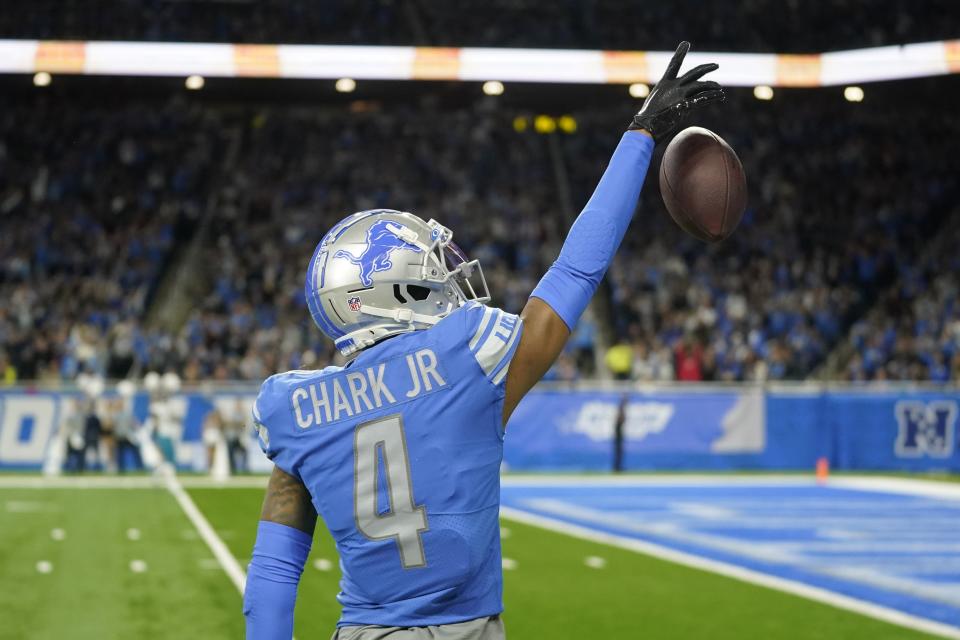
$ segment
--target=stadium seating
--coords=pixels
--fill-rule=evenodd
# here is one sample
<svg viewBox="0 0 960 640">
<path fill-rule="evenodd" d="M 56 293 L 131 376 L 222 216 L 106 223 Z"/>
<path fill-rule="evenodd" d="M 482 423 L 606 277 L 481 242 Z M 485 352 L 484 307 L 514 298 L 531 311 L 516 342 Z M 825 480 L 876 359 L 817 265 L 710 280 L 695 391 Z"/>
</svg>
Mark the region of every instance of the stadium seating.
<svg viewBox="0 0 960 640">
<path fill-rule="evenodd" d="M 546 206 L 551 200 L 550 165 L 542 138 L 516 135 L 506 117 L 478 112 L 401 109 L 396 112 L 346 113 L 274 108 L 247 112 L 238 164 L 229 169 L 224 199 L 211 221 L 203 262 L 210 267 L 208 294 L 186 324 L 179 345 L 187 379 L 213 376 L 219 379 L 260 379 L 278 370 L 326 365 L 335 356 L 331 346 L 313 326 L 305 307 L 302 292 L 304 268 L 322 234 L 340 218 L 356 210 L 387 207 L 413 211 L 425 218 L 436 218 L 449 225 L 484 264 L 486 276 L 499 304 L 518 311 L 545 265 L 545 255 L 537 251 L 539 239 L 559 229 Z"/>
<path fill-rule="evenodd" d="M 37 98 L 6 106 L 0 118 L 0 300 L 0 358 L 19 379 L 71 379 L 81 370 L 101 372 L 117 378 L 126 374 L 133 360 L 148 361 L 151 348 L 164 346 L 139 329 L 154 287 L 178 241 L 190 236 L 204 205 L 207 180 L 215 165 L 222 133 L 214 114 L 174 101 L 159 107 L 136 103 L 112 106 L 102 101 L 86 101 L 77 96 L 68 103 Z"/>
<path fill-rule="evenodd" d="M 688 380 L 798 379 L 811 375 L 856 316 L 863 313 L 898 272 L 927 257 L 922 239 L 945 227 L 943 211 L 956 206 L 957 172 L 951 166 L 943 127 L 957 127 L 956 119 L 933 119 L 909 131 L 889 131 L 888 120 L 869 110 L 848 109 L 841 102 L 790 100 L 769 111 L 752 107 L 746 97 L 727 106 L 733 113 L 748 114 L 749 128 L 732 125 L 722 112 L 706 122 L 738 148 L 750 181 L 751 203 L 743 224 L 727 242 L 710 249 L 679 232 L 663 211 L 656 189 L 647 185 L 641 215 L 611 271 L 617 333 L 636 344 L 636 376 L 655 377 L 674 350 L 674 365 L 692 358 Z M 584 200 L 616 136 L 609 134 L 565 138 L 571 176 L 580 179 L 578 201 Z M 606 131 L 599 120 L 582 125 L 590 131 Z M 908 185 L 899 178 L 910 171 L 917 177 Z"/>
<path fill-rule="evenodd" d="M 322 232 L 352 210 L 391 206 L 442 220 L 483 264 L 496 304 L 516 312 L 559 248 L 571 215 L 585 202 L 633 105 L 629 102 L 575 112 L 577 131 L 543 136 L 529 127 L 531 113 L 486 102 L 446 108 L 428 94 L 419 103 L 380 107 L 203 104 L 175 98 L 155 106 L 134 99 L 78 105 L 20 97 L 0 121 L 0 290 L 12 303 L 0 309 L 0 368 L 21 379 L 70 379 L 82 368 L 116 377 L 153 370 L 177 369 L 186 380 L 260 379 L 277 370 L 325 365 L 336 357 L 330 346 L 311 325 L 302 300 L 302 270 Z M 603 334 L 633 349 L 633 378 L 696 380 L 798 379 L 816 374 L 835 347 L 852 343 L 858 355 L 834 375 L 957 379 L 955 281 L 950 242 L 932 254 L 922 238 L 956 232 L 957 171 L 949 159 L 949 142 L 960 126 L 954 116 L 920 120 L 911 129 L 889 130 L 888 119 L 821 94 L 764 104 L 739 93 L 725 109 L 706 122 L 740 151 L 750 180 L 751 204 L 741 228 L 724 244 L 710 248 L 682 234 L 665 213 L 651 174 L 636 220 L 599 299 L 609 311 L 577 328 L 570 352 L 549 375 L 563 380 L 591 374 L 592 352 Z M 162 330 L 147 320 L 159 280 L 177 264 L 191 266 L 200 294 L 182 302 L 193 309 L 179 325 Z M 879 323 L 868 311 L 877 304 L 903 311 Z M 192 240 L 200 249 L 195 263 L 184 262 L 181 249 Z M 914 178 L 904 183 L 907 164 Z"/>
<path fill-rule="evenodd" d="M 873 310 L 851 328 L 849 343 L 853 351 L 846 364 L 845 373 L 850 380 L 901 380 L 943 382 L 960 380 L 960 280 L 960 262 L 956 250 L 960 236 L 960 226 L 955 215 L 943 234 L 928 248 L 922 250 L 917 261 L 898 264 L 898 278 L 881 297 Z"/>
</svg>

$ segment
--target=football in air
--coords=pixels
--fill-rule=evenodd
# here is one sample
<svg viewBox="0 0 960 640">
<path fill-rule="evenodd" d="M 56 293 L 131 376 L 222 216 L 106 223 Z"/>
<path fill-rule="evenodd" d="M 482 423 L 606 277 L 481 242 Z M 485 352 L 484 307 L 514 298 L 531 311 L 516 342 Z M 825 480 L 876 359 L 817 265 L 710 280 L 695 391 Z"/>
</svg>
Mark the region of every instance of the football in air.
<svg viewBox="0 0 960 640">
<path fill-rule="evenodd" d="M 729 236 L 740 223 L 747 201 L 747 186 L 742 164 L 733 149 L 718 135 L 703 127 L 689 127 L 680 132 L 668 145 L 660 165 L 659 180 L 662 197 L 668 211 L 680 227 L 695 237 L 709 243 L 720 242 Z"/>
</svg>

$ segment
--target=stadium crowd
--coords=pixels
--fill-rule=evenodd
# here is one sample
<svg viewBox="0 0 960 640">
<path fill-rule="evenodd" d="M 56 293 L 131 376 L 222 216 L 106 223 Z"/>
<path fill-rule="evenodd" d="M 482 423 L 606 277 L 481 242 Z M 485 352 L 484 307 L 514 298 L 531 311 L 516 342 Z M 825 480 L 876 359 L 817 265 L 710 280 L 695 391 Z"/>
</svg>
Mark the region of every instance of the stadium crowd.
<svg viewBox="0 0 960 640">
<path fill-rule="evenodd" d="M 496 304 L 516 313 L 558 250 L 573 211 L 586 202 L 633 103 L 579 112 L 577 131 L 548 137 L 514 127 L 516 112 L 487 99 L 468 107 L 444 108 L 429 100 L 379 110 L 372 108 L 218 105 L 187 101 L 69 104 L 34 97 L 18 101 L 0 117 L 0 297 L 11 302 L 0 307 L 0 369 L 7 379 L 70 379 L 82 370 L 112 377 L 176 370 L 185 381 L 259 379 L 281 369 L 320 367 L 336 359 L 330 343 L 312 326 L 302 298 L 302 272 L 321 232 L 352 210 L 381 207 L 406 209 L 448 225 L 471 255 L 480 258 Z M 582 323 L 551 377 L 566 380 L 592 375 L 593 352 L 605 325 L 616 339 L 606 361 L 614 377 L 661 380 L 736 380 L 799 379 L 814 374 L 849 332 L 857 355 L 842 374 L 855 378 L 958 379 L 955 263 L 949 243 L 933 254 L 928 238 L 958 232 L 943 214 L 956 206 L 958 167 L 950 158 L 949 143 L 960 125 L 955 114 L 917 120 L 910 129 L 889 129 L 889 117 L 811 94 L 767 106 L 738 93 L 724 111 L 749 114 L 750 129 L 732 126 L 720 113 L 710 125 L 737 148 L 750 179 L 751 205 L 739 230 L 726 242 L 710 248 L 684 235 L 665 214 L 651 171 L 639 215 L 607 279 L 609 311 Z M 181 326 L 163 332 L 147 319 L 157 284 L 192 238 L 200 241 L 194 277 L 201 292 Z M 880 322 L 867 312 L 878 301 L 901 311 Z M 566 203 L 557 182 L 558 169 L 568 176 L 571 194 Z"/>
<path fill-rule="evenodd" d="M 898 279 L 883 295 L 871 313 L 854 324 L 849 335 L 849 344 L 853 351 L 847 364 L 846 375 L 850 380 L 925 380 L 943 382 L 960 380 L 960 259 L 956 251 L 960 237 L 960 220 L 955 216 L 942 235 L 921 249 L 919 260 L 898 264 Z"/>
<path fill-rule="evenodd" d="M 0 116 L 0 300 L 0 369 L 5 379 L 71 379 L 84 370 L 114 377 L 125 376 L 136 359 L 144 359 L 151 337 L 140 328 L 155 285 L 177 242 L 189 236 L 205 206 L 208 177 L 214 169 L 222 134 L 215 115 L 174 100 L 162 108 L 138 103 L 118 106 L 77 98 L 69 104 L 41 97 L 7 105 Z"/>
<path fill-rule="evenodd" d="M 443 112 L 432 108 L 353 113 L 275 108 L 248 113 L 238 165 L 232 169 L 212 224 L 203 262 L 212 267 L 209 293 L 187 323 L 182 341 L 186 378 L 259 379 L 279 369 L 321 367 L 335 358 L 333 347 L 313 326 L 302 297 L 304 269 L 322 233 L 340 218 L 356 210 L 385 207 L 413 211 L 425 219 L 436 218 L 454 230 L 482 263 L 496 303 L 517 312 L 546 265 L 538 245 L 546 235 L 557 232 L 551 218 L 543 216 L 542 205 L 551 201 L 550 164 L 542 138 L 514 134 L 508 119 L 491 113 Z"/>
<path fill-rule="evenodd" d="M 834 50 L 840 42 L 847 48 L 901 44 L 909 42 L 955 38 L 960 29 L 960 18 L 952 0 L 925 0 L 922 12 L 909 0 L 876 1 L 868 12 L 859 0 L 833 0 L 828 9 L 796 0 L 740 0 L 735 9 L 721 0 L 680 0 L 658 4 L 628 0 L 561 0 L 547 3 L 530 0 L 467 0 L 454 3 L 438 0 L 399 1 L 395 0 L 260 0 L 247 2 L 142 0 L 98 0 L 96 12 L 83 0 L 34 0 L 0 16 L 0 37 L 14 38 L 230 42 L 245 43 L 312 43 L 624 49 L 673 49 L 677 42 L 694 34 L 698 49 L 723 51 L 804 52 Z"/>
<path fill-rule="evenodd" d="M 680 232 L 666 214 L 652 178 L 643 193 L 641 211 L 611 271 L 613 317 L 622 347 L 633 346 L 632 360 L 612 353 L 613 374 L 644 379 L 727 380 L 799 379 L 813 374 L 850 326 L 902 272 L 910 287 L 894 287 L 896 295 L 918 300 L 925 310 L 921 317 L 954 313 L 950 271 L 937 271 L 928 252 L 929 239 L 939 232 L 956 232 L 956 227 L 944 222 L 944 212 L 956 208 L 960 174 L 949 150 L 951 137 L 943 131 L 960 131 L 960 118 L 945 113 L 907 130 L 889 130 L 891 106 L 884 114 L 823 101 L 798 99 L 776 105 L 776 109 L 755 108 L 742 96 L 725 107 L 736 113 L 749 113 L 750 129 L 732 127 L 721 112 L 704 124 L 724 135 L 741 156 L 750 182 L 751 202 L 741 226 L 726 242 L 710 248 Z M 566 158 L 582 203 L 586 198 L 615 139 L 610 133 L 564 138 Z M 898 378 L 928 379 L 928 369 L 899 369 Z M 605 115 L 583 126 L 587 131 L 608 131 Z M 916 331 L 937 331 L 943 321 L 918 327 Z M 908 183 L 900 178 L 909 174 L 917 177 Z M 908 113 L 894 113 L 894 118 L 910 118 Z M 945 379 L 941 369 L 934 378 Z"/>
</svg>

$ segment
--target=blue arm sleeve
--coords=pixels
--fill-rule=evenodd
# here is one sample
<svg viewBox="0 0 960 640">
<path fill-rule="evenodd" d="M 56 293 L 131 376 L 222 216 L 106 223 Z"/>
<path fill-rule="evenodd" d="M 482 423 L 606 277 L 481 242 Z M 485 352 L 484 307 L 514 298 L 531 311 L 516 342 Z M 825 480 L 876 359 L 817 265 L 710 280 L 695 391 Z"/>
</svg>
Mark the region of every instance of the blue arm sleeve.
<svg viewBox="0 0 960 640">
<path fill-rule="evenodd" d="M 542 279 L 531 295 L 543 300 L 561 317 L 571 331 L 592 297 L 611 262 L 632 218 L 651 158 L 654 146 L 653 138 L 638 132 L 628 131 L 622 137 L 603 176 L 590 199 L 570 230 L 558 258 Z"/>
<path fill-rule="evenodd" d="M 298 583 L 311 548 L 312 538 L 305 532 L 274 522 L 260 521 L 252 559 L 249 567 L 243 602 L 243 609 L 246 620 L 246 639 L 251 640 L 289 640 L 293 636 L 294 618 L 294 608 Z"/>
</svg>

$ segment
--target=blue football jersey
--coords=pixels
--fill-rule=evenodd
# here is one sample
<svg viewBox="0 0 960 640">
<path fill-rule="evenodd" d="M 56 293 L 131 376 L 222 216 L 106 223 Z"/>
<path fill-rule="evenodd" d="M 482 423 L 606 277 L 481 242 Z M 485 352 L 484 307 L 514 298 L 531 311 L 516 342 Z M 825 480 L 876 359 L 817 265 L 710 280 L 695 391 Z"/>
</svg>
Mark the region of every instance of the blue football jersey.
<svg viewBox="0 0 960 640">
<path fill-rule="evenodd" d="M 399 335 L 365 350 L 345 367 L 328 367 L 320 371 L 290 371 L 265 380 L 253 410 L 261 446 L 279 468 L 305 483 L 316 509 L 336 541 L 343 576 L 338 599 L 343 609 L 339 625 L 421 626 L 454 623 L 502 612 L 502 576 L 498 517 L 503 436 L 502 415 L 506 376 L 523 328 L 519 317 L 471 301 L 429 329 Z"/>
</svg>

